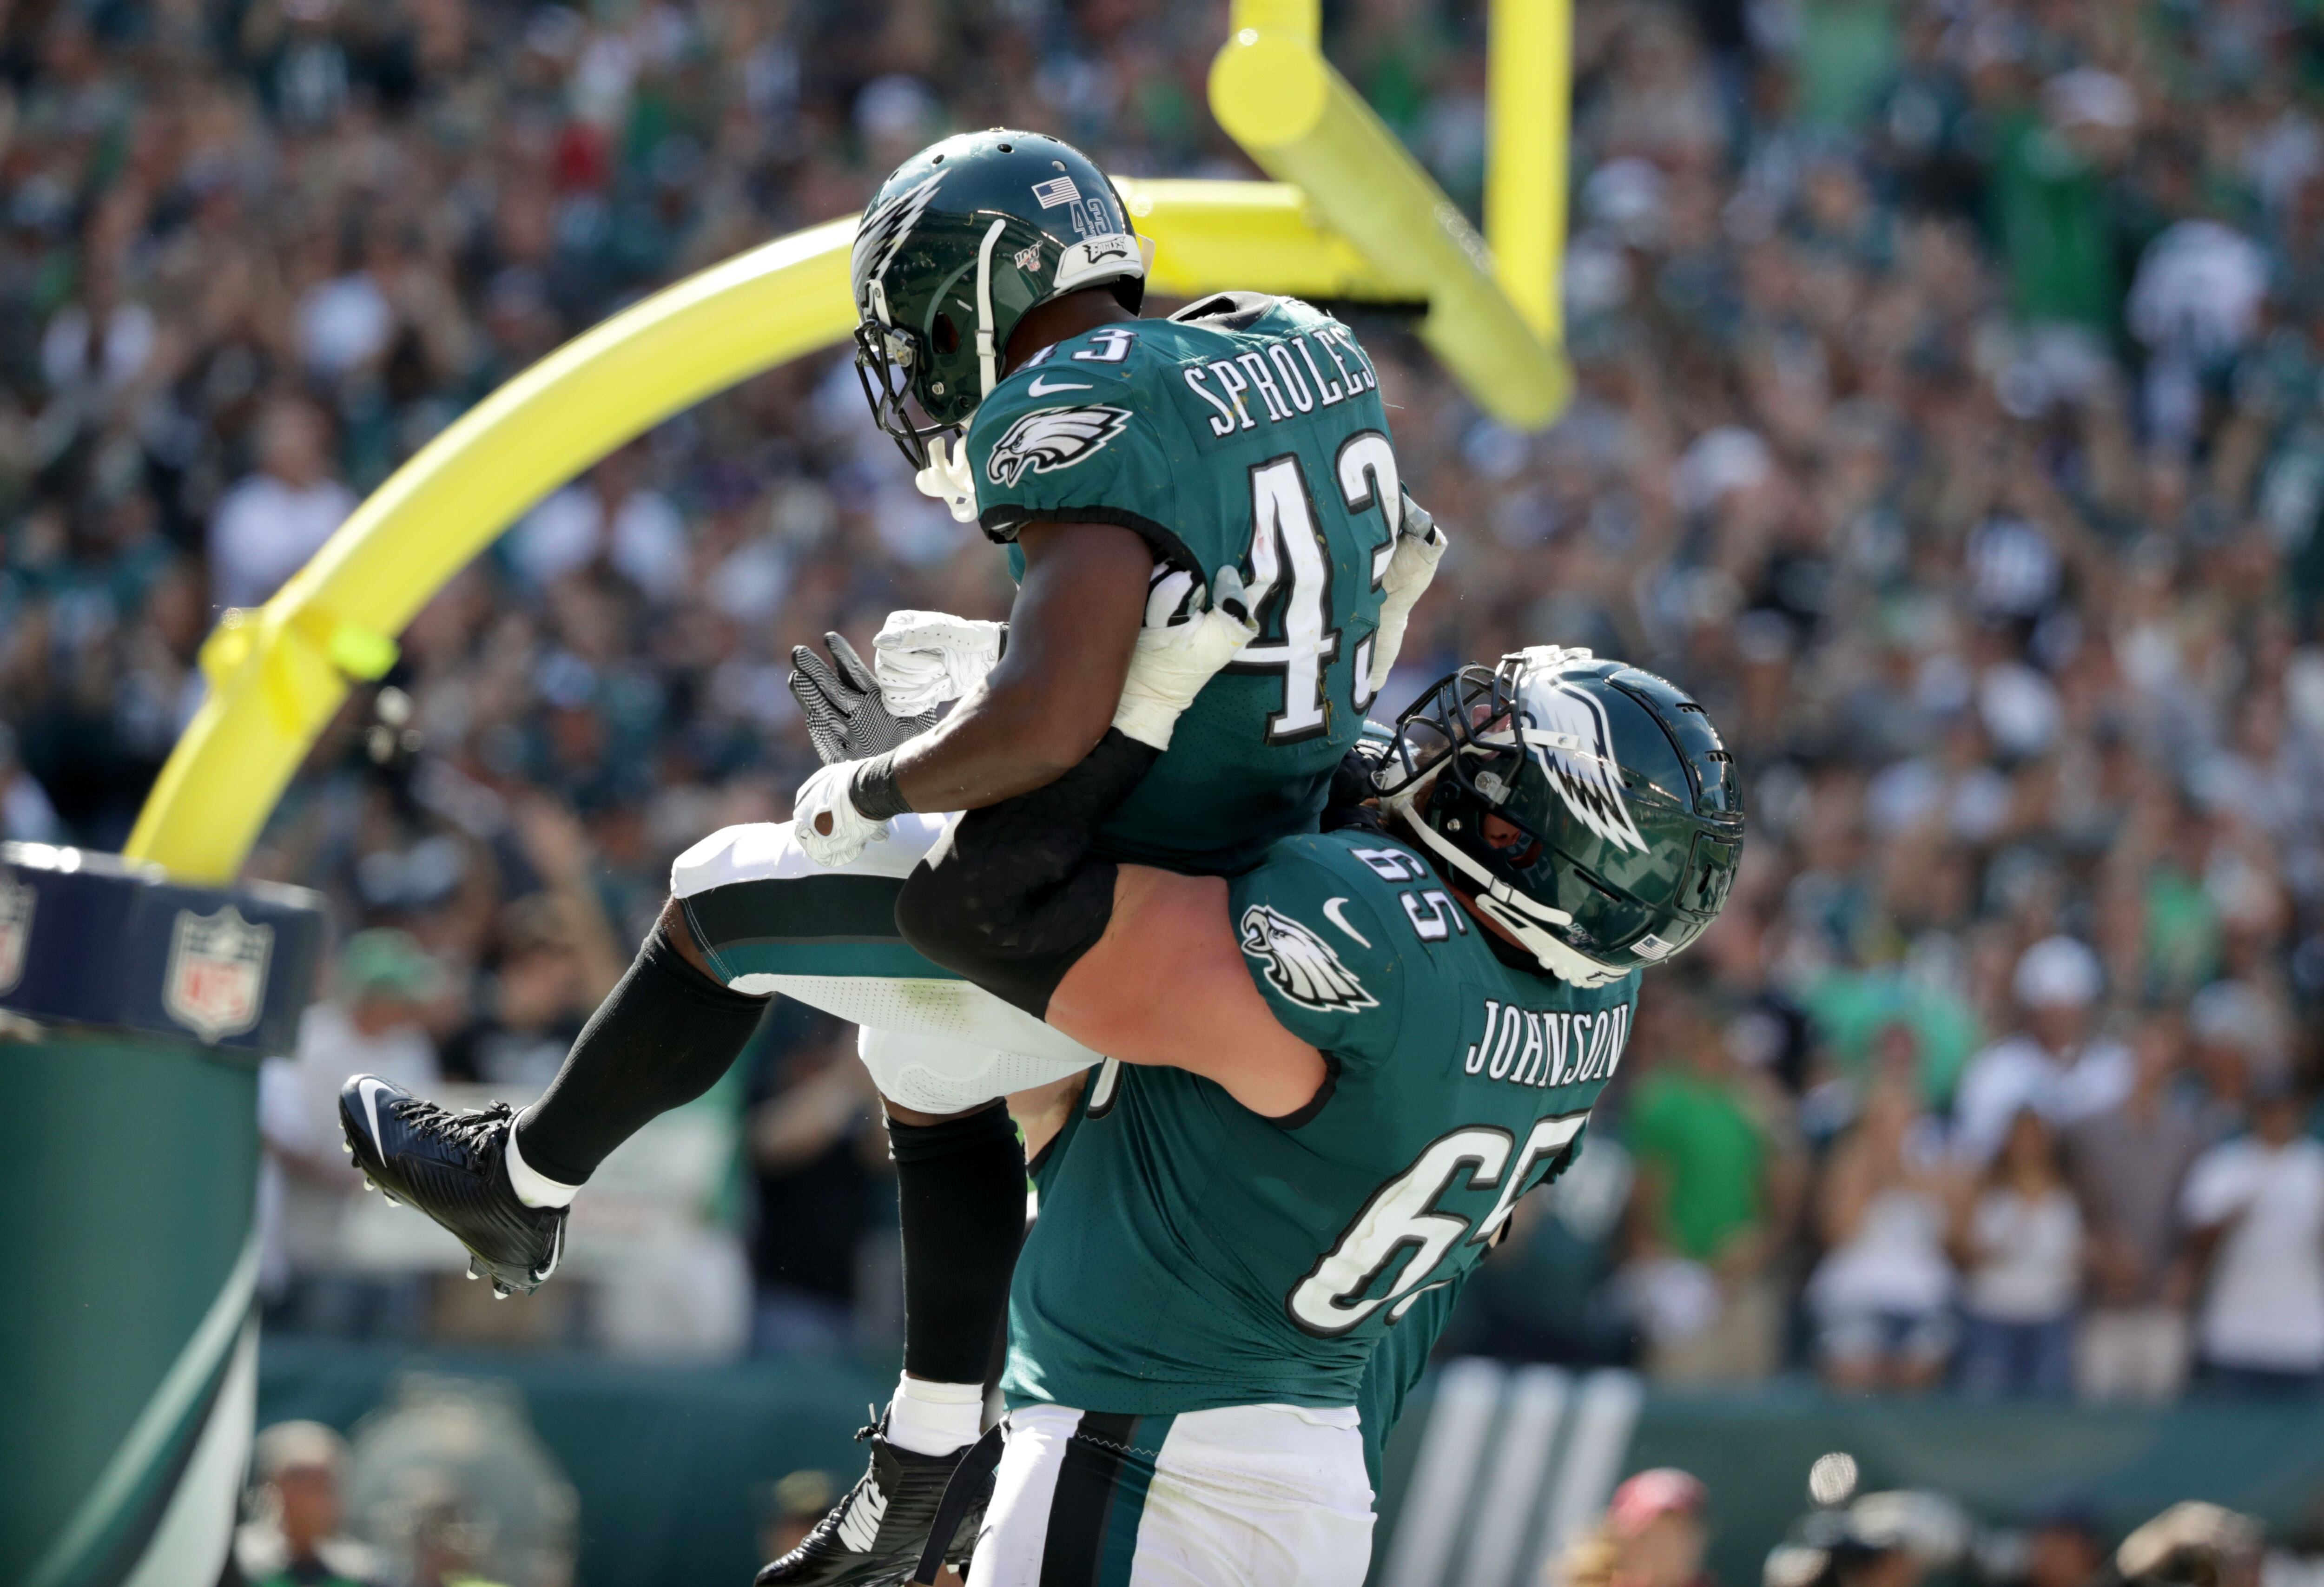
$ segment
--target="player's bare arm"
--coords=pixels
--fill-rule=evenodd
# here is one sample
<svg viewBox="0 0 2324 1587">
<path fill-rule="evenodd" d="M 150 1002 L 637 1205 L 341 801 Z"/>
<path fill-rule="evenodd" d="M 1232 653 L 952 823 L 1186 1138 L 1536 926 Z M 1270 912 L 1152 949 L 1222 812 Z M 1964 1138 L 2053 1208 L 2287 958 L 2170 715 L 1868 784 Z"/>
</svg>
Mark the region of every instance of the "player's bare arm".
<svg viewBox="0 0 2324 1587">
<path fill-rule="evenodd" d="M 1227 882 L 1220 878 L 1186 876 L 1149 867 L 1125 865 L 1116 873 L 1112 914 L 1102 937 L 1065 974 L 1048 1002 L 1047 1021 L 1074 1039 L 1127 1063 L 1174 1066 L 1211 1078 L 1245 1106 L 1269 1118 L 1289 1114 L 1307 1105 L 1327 1076 L 1323 1054 L 1286 1029 L 1256 988 L 1231 921 Z M 1517 939 L 1456 887 L 1452 897 L 1481 928 L 1518 947 Z M 1488 817 L 1487 837 L 1507 846 L 1523 841 L 1517 827 Z"/>
<path fill-rule="evenodd" d="M 798 813 L 809 835 L 803 842 L 825 844 L 830 859 L 842 859 L 870 838 L 878 823 L 908 811 L 944 812 L 982 807 L 1051 782 L 1089 753 L 1111 720 L 1143 614 L 1155 557 L 1134 531 L 1104 522 L 1046 521 L 1028 525 L 1016 536 L 1026 567 L 1010 617 L 1008 647 L 982 684 L 936 728 L 888 754 L 819 771 L 800 791 Z M 1004 377 L 1061 339 L 1135 318 L 1105 285 L 1069 292 L 1029 309 L 1010 331 L 999 371 Z"/>
<path fill-rule="evenodd" d="M 1449 678 L 1403 722 L 1383 766 L 1387 834 L 1432 855 L 1438 890 L 1410 901 L 1413 926 L 1447 932 L 1446 911 L 1570 985 L 1602 985 L 1683 949 L 1717 913 L 1740 843 L 1740 820 L 1723 749 L 1662 680 L 1621 669 L 1617 684 L 1588 652 L 1541 648 Z M 1095 859 L 1087 840 L 1095 810 L 1133 785 L 1152 757 L 1116 734 L 1044 798 L 1010 805 L 1007 817 L 960 825 L 950 853 L 916 872 L 899 903 L 899 925 L 916 946 L 1086 1045 L 1129 1063 L 1176 1066 L 1212 1079 L 1253 1112 L 1277 1118 L 1305 1109 L 1328 1077 L 1323 1055 L 1282 1025 L 1253 982 L 1225 881 Z M 1647 844 L 1633 807 L 1692 846 L 1679 898 L 1591 919 L 1565 906 L 1583 895 L 1554 890 L 1572 851 L 1596 845 L 1613 860 Z M 1628 798 L 1609 707 L 1654 725 L 1653 747 L 1701 737 L 1679 761 L 1687 803 L 1668 811 Z M 1383 858 L 1400 875 L 1419 862 Z M 1602 881 L 1590 896 L 1617 897 Z"/>
<path fill-rule="evenodd" d="M 1112 915 L 1102 936 L 1061 980 L 1048 1004 L 1047 1020 L 1072 1038 L 1127 1063 L 1179 1067 L 1213 1080 L 1246 1107 L 1272 1118 L 1305 1108 L 1327 1077 L 1323 1055 L 1284 1028 L 1251 980 L 1249 964 L 1233 927 L 1225 879 L 1184 875 L 1150 867 L 1124 865 L 1116 873 Z M 1452 899 L 1485 930 L 1517 946 L 1518 941 L 1457 887 Z M 1488 836 L 1506 845 L 1522 841 L 1516 826 L 1488 817 Z"/>
<path fill-rule="evenodd" d="M 1020 536 L 1027 570 L 1010 614 L 1008 647 L 991 673 L 936 728 L 895 751 L 890 772 L 896 793 L 908 810 L 941 812 L 982 807 L 1055 780 L 1090 753 L 1113 717 L 1142 618 L 1153 558 L 1145 542 L 1127 528 L 1098 523 L 1043 523 L 1028 526 Z"/>
<path fill-rule="evenodd" d="M 1320 1051 L 1285 1030 L 1254 985 L 1231 923 L 1227 882 L 1222 878 L 1186 876 L 1149 867 L 1125 865 L 1115 878 L 1112 915 L 1102 938 L 1071 968 L 1050 998 L 1046 1018 L 1059 1030 L 1127 1064 L 1175 1066 L 1214 1081 L 1245 1107 L 1268 1118 L 1293 1114 L 1311 1102 L 1328 1073 Z"/>
</svg>

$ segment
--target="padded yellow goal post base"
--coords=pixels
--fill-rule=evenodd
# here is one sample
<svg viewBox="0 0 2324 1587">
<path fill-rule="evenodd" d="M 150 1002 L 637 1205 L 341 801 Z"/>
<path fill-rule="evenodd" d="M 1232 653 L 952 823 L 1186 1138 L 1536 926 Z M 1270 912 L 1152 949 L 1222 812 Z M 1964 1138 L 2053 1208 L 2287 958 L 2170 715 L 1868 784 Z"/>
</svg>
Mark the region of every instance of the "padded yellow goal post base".
<svg viewBox="0 0 2324 1587">
<path fill-rule="evenodd" d="M 656 423 L 763 370 L 844 340 L 856 320 L 846 279 L 853 217 L 790 235 L 695 275 L 584 333 L 502 387 L 428 445 L 366 500 L 314 558 L 260 609 L 228 613 L 200 652 L 208 693 L 151 792 L 124 851 L 194 881 L 232 879 L 300 761 L 355 683 L 383 676 L 397 657 L 394 639 L 429 599 L 534 502 Z M 1546 425 L 1565 402 L 1571 382 L 1557 335 L 1555 272 L 1563 229 L 1568 0 L 1494 0 L 1487 243 L 1322 57 L 1314 0 L 1237 0 L 1231 35 L 1213 67 L 1212 103 L 1221 123 L 1277 181 L 1119 180 L 1135 225 L 1156 242 L 1151 289 L 1175 298 L 1233 287 L 1320 298 L 1424 306 L 1418 334 L 1482 411 L 1523 429 Z"/>
</svg>

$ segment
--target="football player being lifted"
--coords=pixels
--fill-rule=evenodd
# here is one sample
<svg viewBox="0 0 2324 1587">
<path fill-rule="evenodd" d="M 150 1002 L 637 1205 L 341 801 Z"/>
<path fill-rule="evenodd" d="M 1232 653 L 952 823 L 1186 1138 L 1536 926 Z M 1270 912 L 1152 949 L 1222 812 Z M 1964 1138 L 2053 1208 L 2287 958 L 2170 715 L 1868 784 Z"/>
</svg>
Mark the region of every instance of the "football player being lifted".
<svg viewBox="0 0 2324 1587">
<path fill-rule="evenodd" d="M 1403 715 L 1374 771 L 1378 817 L 1281 840 L 1231 879 L 1111 861 L 1098 844 L 1107 812 L 1141 786 L 1157 752 L 1118 731 L 1055 786 L 965 816 L 903 886 L 896 920 L 915 947 L 1109 1058 L 1035 1165 L 1042 1207 L 1017 1268 L 1010 1315 L 1005 1445 L 973 1566 L 977 1587 L 1170 1581 L 1219 1587 L 1328 1587 L 1365 1578 L 1373 1512 L 1364 1435 L 1384 1431 L 1444 1316 L 1442 1302 L 1493 1243 L 1522 1195 L 1564 1167 L 1629 1036 L 1639 973 L 1693 942 L 1723 906 L 1740 853 L 1744 822 L 1733 765 L 1700 706 L 1659 678 L 1581 652 L 1536 648 L 1451 676 Z M 1409 1348 L 1380 1352 L 1399 1328 L 1417 1328 Z"/>
<path fill-rule="evenodd" d="M 943 831 L 934 814 L 988 807 L 1048 784 L 1088 755 L 1116 719 L 1161 721 L 1167 751 L 1094 834 L 1103 856 L 1214 875 L 1248 869 L 1281 836 L 1312 829 L 1445 541 L 1403 493 L 1371 364 L 1345 326 L 1296 300 L 1228 293 L 1163 319 L 1140 319 L 1145 252 L 1108 180 L 1072 147 L 1038 134 L 998 130 L 945 139 L 906 161 L 874 194 L 853 248 L 859 368 L 876 422 L 901 447 L 920 484 L 1004 549 L 1019 586 L 1008 625 L 899 613 L 879 637 L 884 695 L 907 719 L 965 692 L 942 723 L 892 722 L 864 688 L 810 676 L 803 686 L 830 734 L 842 700 L 855 752 L 800 788 L 794 823 L 724 831 L 679 858 L 670 901 L 630 971 L 588 1023 L 546 1095 L 517 1119 L 503 1109 L 449 1115 L 367 1075 L 348 1082 L 341 1110 L 351 1149 L 371 1180 L 457 1233 L 498 1289 L 530 1289 L 556 1265 L 568 1203 L 606 1155 L 648 1120 L 706 1091 L 747 1042 L 770 993 L 786 991 L 864 1027 L 862 1052 L 884 1095 L 898 1180 L 907 1290 L 903 1376 L 871 1452 L 885 1513 L 924 1525 L 977 1420 L 1023 1225 L 1023 1154 L 1000 1094 L 1086 1068 L 1096 1055 L 896 945 L 889 911 L 897 884 Z M 1209 625 L 1170 622 L 1219 567 L 1237 568 L 1260 628 L 1224 673 L 1186 641 Z M 767 1578 L 810 1582 L 871 1579 L 885 1543 L 834 1523 Z M 787 886 L 813 880 L 807 909 Z"/>
</svg>

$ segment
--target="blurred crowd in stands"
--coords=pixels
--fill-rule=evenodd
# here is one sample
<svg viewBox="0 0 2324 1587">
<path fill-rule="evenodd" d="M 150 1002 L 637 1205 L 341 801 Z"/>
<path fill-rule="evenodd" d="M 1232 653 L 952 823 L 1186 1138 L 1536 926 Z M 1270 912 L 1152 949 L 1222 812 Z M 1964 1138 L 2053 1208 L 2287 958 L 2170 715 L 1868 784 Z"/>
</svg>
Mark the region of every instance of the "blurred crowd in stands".
<svg viewBox="0 0 2324 1587">
<path fill-rule="evenodd" d="M 1457 660 L 1547 640 L 1623 656 L 1697 690 L 1744 769 L 1753 822 L 1744 874 L 1716 932 L 1650 989 L 1629 1061 L 1579 1164 L 1474 1286 L 1448 1343 L 1522 1358 L 1634 1360 L 1670 1380 L 1742 1380 L 1811 1368 L 1841 1389 L 2170 1397 L 2188 1377 L 2282 1389 L 2324 1381 L 2324 1155 L 2310 1114 L 2324 974 L 2324 20 L 2295 0 L 2082 5 L 2043 0 L 1580 0 L 1565 316 L 1579 393 L 1554 429 L 1528 437 L 1481 418 L 1394 318 L 1349 309 L 1379 364 L 1406 481 L 1458 537 L 1384 706 Z M 855 207 L 892 163 L 945 129 L 1006 123 L 1057 131 L 1125 173 L 1250 175 L 1203 101 L 1226 6 L 1143 0 L 25 0 L 0 28 L 0 835 L 115 847 L 203 687 L 196 654 L 221 609 L 263 601 L 399 463 L 499 383 L 578 330 L 682 273 Z M 329 1111 L 338 1077 L 365 1067 L 415 1086 L 534 1094 L 659 908 L 669 858 L 721 824 L 778 817 L 812 756 L 784 679 L 789 646 L 908 605 L 998 616 L 1009 595 L 999 556 L 913 487 L 836 353 L 776 370 L 672 420 L 540 503 L 411 623 L 395 671 L 350 701 L 266 829 L 251 872 L 324 890 L 347 931 L 330 995 L 265 1080 L 273 1315 L 290 1327 L 595 1342 L 643 1352 L 844 1348 L 892 1329 L 894 1252 L 874 1102 L 843 1029 L 779 1009 L 748 1065 L 605 1225 L 596 1297 L 470 1306 L 436 1254 L 347 1266 L 356 1206 Z M 1477 205 L 1483 164 L 1484 6 L 1441 0 L 1346 0 L 1325 5 L 1328 52 L 1462 205 Z M 687 1176 L 709 1142 L 737 1167 Z"/>
</svg>

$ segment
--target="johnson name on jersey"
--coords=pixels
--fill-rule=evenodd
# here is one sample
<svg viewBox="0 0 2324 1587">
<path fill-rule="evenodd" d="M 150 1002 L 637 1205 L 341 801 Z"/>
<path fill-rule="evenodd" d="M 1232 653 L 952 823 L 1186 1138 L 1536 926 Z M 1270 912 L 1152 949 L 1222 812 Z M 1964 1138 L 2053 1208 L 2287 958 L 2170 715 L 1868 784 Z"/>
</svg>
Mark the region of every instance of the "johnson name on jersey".
<svg viewBox="0 0 2324 1587">
<path fill-rule="evenodd" d="M 1568 1160 L 1629 1038 L 1637 975 L 1584 990 L 1506 962 L 1416 852 L 1377 834 L 1346 832 L 1287 838 L 1230 886 L 1234 924 L 1251 979 L 1286 1028 L 1326 1054 L 1332 1080 L 1300 1115 L 1268 1121 L 1237 1105 L 1214 1084 L 1170 1068 L 1122 1068 L 1099 1087 L 1044 1176 L 1044 1211 L 1020 1259 L 1013 1300 L 1008 1390 L 1016 1397 L 1148 1415 L 1263 1400 L 1314 1405 L 1354 1404 L 1372 1351 L 1413 1307 L 1473 1269 L 1524 1195 Z"/>
<path fill-rule="evenodd" d="M 1274 839 L 1313 827 L 1333 768 L 1360 731 L 1381 587 L 1403 503 L 1396 461 L 1371 364 L 1346 326 L 1296 300 L 1231 293 L 1200 301 L 1169 319 L 1126 321 L 1056 343 L 1001 382 L 978 410 L 965 442 L 984 532 L 1011 549 L 1025 526 L 1045 521 L 1110 522 L 1139 533 L 1161 563 L 1205 581 L 1222 565 L 1236 565 L 1257 600 L 1261 633 L 1179 720 L 1169 752 L 1105 826 L 1101 841 L 1113 857 L 1228 873 L 1254 863 Z"/>
</svg>

